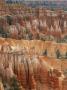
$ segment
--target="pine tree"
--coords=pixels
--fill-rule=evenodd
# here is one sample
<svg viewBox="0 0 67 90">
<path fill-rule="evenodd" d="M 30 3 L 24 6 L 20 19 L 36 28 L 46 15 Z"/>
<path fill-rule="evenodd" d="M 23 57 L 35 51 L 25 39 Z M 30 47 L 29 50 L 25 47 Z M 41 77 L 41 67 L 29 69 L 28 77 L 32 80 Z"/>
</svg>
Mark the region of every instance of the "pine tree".
<svg viewBox="0 0 67 90">
<path fill-rule="evenodd" d="M 12 25 L 12 17 L 10 16 L 6 16 L 7 20 L 7 23 L 10 25 Z"/>
<path fill-rule="evenodd" d="M 61 57 L 59 49 L 58 51 L 57 49 L 56 54 L 58 59 Z"/>
<path fill-rule="evenodd" d="M 11 80 L 11 89 L 9 90 L 20 90 L 20 86 L 17 79 L 15 78 L 17 77 L 13 77 Z"/>
<path fill-rule="evenodd" d="M 46 55 L 47 57 L 47 51 L 46 49 L 43 53 L 43 55 Z"/>
<path fill-rule="evenodd" d="M 65 59 L 67 59 L 67 53 L 66 51 Z"/>
</svg>

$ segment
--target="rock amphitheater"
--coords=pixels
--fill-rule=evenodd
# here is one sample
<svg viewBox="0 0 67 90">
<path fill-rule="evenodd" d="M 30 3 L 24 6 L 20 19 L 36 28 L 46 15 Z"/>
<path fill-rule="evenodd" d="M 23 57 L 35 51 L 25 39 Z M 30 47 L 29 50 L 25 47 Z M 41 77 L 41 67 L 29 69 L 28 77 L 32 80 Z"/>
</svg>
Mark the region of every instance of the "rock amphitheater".
<svg viewBox="0 0 67 90">
<path fill-rule="evenodd" d="M 36 9 L 25 7 L 24 5 L 22 6 L 13 4 L 9 6 L 9 5 L 4 2 L 4 0 L 0 0 L 0 41 L 0 90 L 67 90 L 67 15 L 66 11 L 61 10 L 57 10 L 53 11 L 47 9 L 41 8 L 36 8 Z"/>
</svg>

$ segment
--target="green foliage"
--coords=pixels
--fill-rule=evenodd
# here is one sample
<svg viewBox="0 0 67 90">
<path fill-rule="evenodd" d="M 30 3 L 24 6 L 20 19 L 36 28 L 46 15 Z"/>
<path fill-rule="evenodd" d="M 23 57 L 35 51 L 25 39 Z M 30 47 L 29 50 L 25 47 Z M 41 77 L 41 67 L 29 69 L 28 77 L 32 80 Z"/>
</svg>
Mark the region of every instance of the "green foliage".
<svg viewBox="0 0 67 90">
<path fill-rule="evenodd" d="M 0 26 L 0 36 L 6 38 L 7 36 L 7 34 L 4 30 L 2 26 Z"/>
<path fill-rule="evenodd" d="M 43 54 L 44 55 L 48 56 L 47 55 L 47 50 L 45 50 Z"/>
<path fill-rule="evenodd" d="M 10 16 L 6 16 L 7 20 L 7 23 L 10 25 L 12 25 L 12 17 Z"/>
<path fill-rule="evenodd" d="M 67 58 L 67 53 L 66 51 L 65 58 L 66 60 Z"/>
<path fill-rule="evenodd" d="M 59 43 L 67 43 L 67 35 L 65 36 L 63 37 L 65 38 L 59 39 L 56 40 L 58 44 Z"/>
<path fill-rule="evenodd" d="M 17 79 L 15 78 L 17 77 L 13 77 L 11 80 L 11 89 L 9 90 L 20 90 L 20 87 Z"/>
<path fill-rule="evenodd" d="M 29 16 L 24 16 L 23 19 L 24 21 L 26 21 L 24 20 L 29 21 Z"/>
<path fill-rule="evenodd" d="M 56 52 L 57 59 L 59 59 L 61 56 L 60 51 L 58 49 Z"/>
</svg>

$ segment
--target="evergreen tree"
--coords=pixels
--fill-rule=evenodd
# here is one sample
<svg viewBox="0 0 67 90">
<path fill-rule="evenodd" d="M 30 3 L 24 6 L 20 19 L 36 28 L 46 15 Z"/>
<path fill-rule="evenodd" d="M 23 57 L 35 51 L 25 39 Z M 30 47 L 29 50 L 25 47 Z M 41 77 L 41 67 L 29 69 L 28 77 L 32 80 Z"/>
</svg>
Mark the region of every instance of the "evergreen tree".
<svg viewBox="0 0 67 90">
<path fill-rule="evenodd" d="M 47 48 L 43 53 L 43 55 L 46 55 L 47 57 Z"/>
<path fill-rule="evenodd" d="M 59 49 L 58 51 L 57 49 L 56 54 L 57 58 L 59 59 L 61 57 Z"/>
<path fill-rule="evenodd" d="M 67 59 L 67 53 L 66 51 L 65 59 Z"/>
<path fill-rule="evenodd" d="M 6 33 L 2 26 L 0 26 L 0 36 L 6 38 L 7 38 L 7 31 Z"/>
<path fill-rule="evenodd" d="M 20 90 L 20 86 L 17 79 L 15 78 L 17 77 L 13 77 L 11 80 L 11 89 L 9 90 Z"/>
<path fill-rule="evenodd" d="M 7 23 L 10 25 L 12 25 L 12 20 L 13 20 L 11 16 L 6 16 L 7 20 Z"/>
</svg>

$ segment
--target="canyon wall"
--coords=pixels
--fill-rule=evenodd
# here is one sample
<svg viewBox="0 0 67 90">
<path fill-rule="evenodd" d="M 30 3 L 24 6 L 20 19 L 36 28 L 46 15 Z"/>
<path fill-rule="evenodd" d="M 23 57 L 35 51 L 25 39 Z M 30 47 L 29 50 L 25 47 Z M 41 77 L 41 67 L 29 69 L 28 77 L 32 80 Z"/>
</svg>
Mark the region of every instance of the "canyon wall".
<svg viewBox="0 0 67 90">
<path fill-rule="evenodd" d="M 50 57 L 55 57 L 56 59 L 56 51 L 59 50 L 61 54 L 61 55 L 65 55 L 65 54 L 67 51 L 67 44 L 65 43 L 66 44 L 62 43 L 57 43 L 53 41 L 47 41 L 33 40 L 28 41 L 30 40 L 21 40 L 7 39 L 0 39 L 0 46 L 1 48 L 2 46 L 3 44 L 3 46 L 7 47 L 7 45 L 11 47 L 10 51 L 10 53 L 12 48 L 12 51 L 21 51 L 25 50 L 27 54 L 32 54 L 33 56 L 33 54 L 44 55 L 42 54 L 46 51 L 44 50 L 47 50 L 47 56 Z M 6 48 L 4 49 L 8 50 Z M 0 48 L 0 50 L 2 49 Z M 33 53 L 31 53 L 31 52 L 32 52 Z"/>
</svg>

